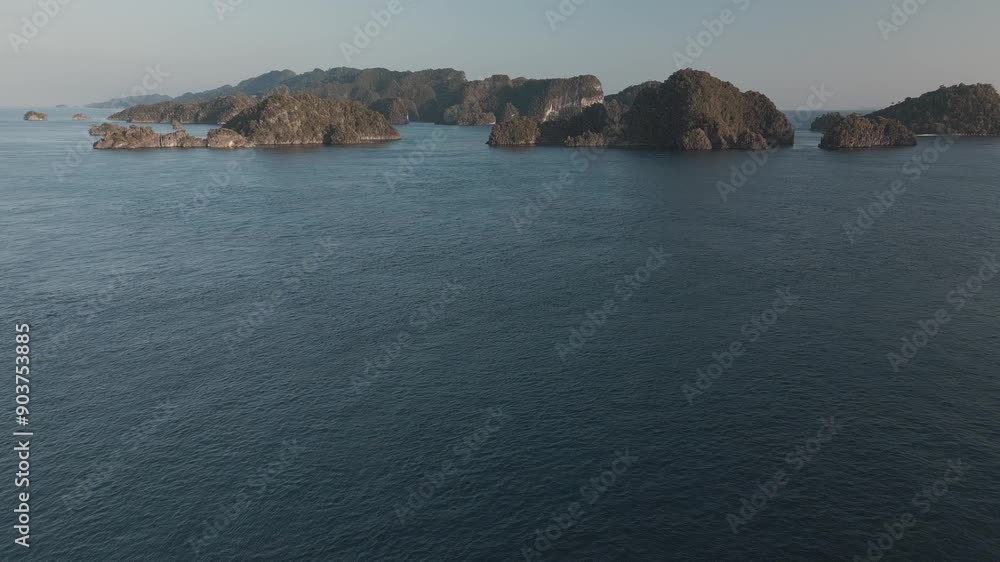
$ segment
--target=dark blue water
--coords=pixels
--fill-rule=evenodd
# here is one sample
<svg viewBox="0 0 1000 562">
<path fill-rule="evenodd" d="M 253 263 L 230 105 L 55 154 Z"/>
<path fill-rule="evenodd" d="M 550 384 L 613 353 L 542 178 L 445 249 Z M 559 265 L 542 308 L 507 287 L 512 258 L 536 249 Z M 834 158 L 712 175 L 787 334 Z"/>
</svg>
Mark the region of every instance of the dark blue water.
<svg viewBox="0 0 1000 562">
<path fill-rule="evenodd" d="M 982 262 L 1000 251 L 1000 139 L 960 139 L 940 153 L 930 137 L 914 148 L 835 154 L 817 150 L 819 136 L 803 131 L 795 148 L 775 152 L 724 202 L 717 185 L 750 158 L 744 153 L 686 154 L 617 150 L 594 154 L 555 148 L 500 150 L 485 146 L 488 128 L 402 127 L 403 141 L 376 147 L 112 152 L 88 150 L 87 124 L 68 120 L 75 109 L 49 110 L 51 122 L 22 122 L 24 108 L 1 110 L 0 314 L 8 342 L 0 356 L 13 365 L 15 321 L 31 328 L 31 556 L 41 559 L 744 560 L 867 559 L 866 550 L 907 513 L 909 526 L 871 555 L 900 560 L 985 560 L 1000 557 L 999 281 Z M 10 436 L 4 457 L 5 558 L 25 556 L 14 543 L 14 443 Z M 851 243 L 843 229 L 898 179 L 905 191 Z M 921 323 L 932 333 L 895 373 L 889 359 Z M 14 380 L 2 397 L 13 425 Z M 928 323 L 941 309 L 949 318 L 937 331 Z M 952 292 L 976 277 L 962 302 Z M 914 178 L 913 157 L 927 168 Z"/>
</svg>

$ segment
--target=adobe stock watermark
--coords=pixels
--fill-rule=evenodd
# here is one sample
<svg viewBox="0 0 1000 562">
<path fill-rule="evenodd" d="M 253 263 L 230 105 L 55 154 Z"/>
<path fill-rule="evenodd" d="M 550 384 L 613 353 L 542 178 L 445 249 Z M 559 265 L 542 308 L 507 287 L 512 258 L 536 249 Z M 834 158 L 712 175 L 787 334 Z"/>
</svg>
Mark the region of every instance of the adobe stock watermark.
<svg viewBox="0 0 1000 562">
<path fill-rule="evenodd" d="M 51 20 L 61 13 L 62 7 L 68 5 L 71 0 L 40 0 L 36 3 L 40 9 L 29 16 L 22 16 L 21 21 L 20 33 L 8 32 L 7 36 L 14 53 L 18 54 L 22 46 L 26 45 L 37 36 L 41 29 L 45 28 Z"/>
<path fill-rule="evenodd" d="M 892 8 L 892 12 L 888 20 L 884 19 L 880 19 L 877 23 L 879 29 L 883 37 L 884 41 L 889 41 L 892 33 L 898 32 L 904 26 L 909 22 L 911 17 L 915 15 L 929 0 L 905 0 L 900 4 L 893 4 Z"/>
<path fill-rule="evenodd" d="M 252 311 L 236 319 L 236 328 L 233 332 L 224 334 L 222 339 L 230 352 L 235 351 L 235 345 L 248 339 L 277 311 L 279 306 L 297 293 L 301 288 L 303 280 L 318 270 L 333 254 L 337 245 L 330 236 L 318 239 L 317 248 L 308 256 L 300 260 L 298 264 L 285 270 L 279 286 L 252 304 Z"/>
<path fill-rule="evenodd" d="M 687 36 L 686 47 L 683 53 L 679 51 L 673 52 L 673 59 L 678 70 L 692 66 L 695 61 L 723 35 L 726 29 L 737 21 L 738 13 L 728 8 L 721 11 L 716 19 L 708 20 L 703 20 L 702 24 L 705 29 L 692 36 Z M 751 6 L 751 0 L 730 0 L 740 12 L 744 12 Z"/>
<path fill-rule="evenodd" d="M 203 187 L 194 189 L 193 194 L 189 202 L 177 202 L 177 208 L 178 214 L 182 222 L 186 222 L 195 214 L 207 207 L 213 200 L 222 196 L 224 190 L 228 190 L 233 183 L 234 178 L 244 173 L 243 163 L 252 162 L 255 158 L 255 151 L 246 151 L 242 156 L 228 160 L 223 170 L 213 172 L 208 174 L 209 181 Z M 246 189 L 246 182 L 240 182 L 240 189 Z"/>
<path fill-rule="evenodd" d="M 738 514 L 730 512 L 725 518 L 733 534 L 738 534 L 740 527 L 748 525 L 756 515 L 764 511 L 768 505 L 790 481 L 790 477 L 812 462 L 823 447 L 823 443 L 829 443 L 844 425 L 843 421 L 837 422 L 834 416 L 827 418 L 820 418 L 821 427 L 816 432 L 814 437 L 810 437 L 783 456 L 784 460 L 791 467 L 787 469 L 791 474 L 787 473 L 785 469 L 779 469 L 775 471 L 770 479 L 764 482 L 757 480 L 755 489 L 748 497 L 740 496 L 740 507 Z"/>
<path fill-rule="evenodd" d="M 243 0 L 213 0 L 212 5 L 220 22 L 223 21 L 228 14 L 234 12 L 236 8 L 242 5 Z"/>
<path fill-rule="evenodd" d="M 730 195 L 735 194 L 747 184 L 750 178 L 754 177 L 769 160 L 770 156 L 768 151 L 777 148 L 776 144 L 770 139 L 766 150 L 748 151 L 749 157 L 739 166 L 730 166 L 731 173 L 728 182 L 720 181 L 715 184 L 723 202 L 728 202 Z M 814 113 L 824 107 L 835 94 L 827 89 L 825 82 L 819 86 L 810 86 L 810 94 L 807 98 L 805 104 L 799 106 L 793 113 L 789 121 L 793 131 L 802 128 L 810 122 Z"/>
<path fill-rule="evenodd" d="M 93 153 L 93 140 L 88 131 L 84 130 L 82 133 L 85 137 L 70 147 L 66 147 L 66 154 L 62 162 L 56 161 L 51 163 L 52 172 L 58 182 L 62 183 L 72 172 L 82 164 L 85 155 Z M 164 78 L 170 75 L 162 70 L 159 64 L 155 64 L 155 68 L 151 66 L 146 66 L 146 72 L 135 87 L 131 91 L 131 96 L 144 96 L 159 88 Z"/>
<path fill-rule="evenodd" d="M 703 370 L 697 368 L 694 386 L 686 383 L 680 387 L 689 405 L 693 403 L 695 398 L 707 392 L 721 376 L 734 367 L 736 360 L 744 355 L 746 351 L 746 344 L 740 339 L 736 339 L 728 346 L 727 350 L 720 353 L 716 352 L 712 354 L 713 361 Z M 800 303 L 801 296 L 791 294 L 790 287 L 774 290 L 778 296 L 770 307 L 758 315 L 752 316 L 750 322 L 742 326 L 741 331 L 749 343 L 755 343 L 774 326 L 779 319 L 788 312 L 791 307 Z"/>
<path fill-rule="evenodd" d="M 907 530 L 918 524 L 920 518 L 908 510 L 896 518 L 883 524 L 884 531 L 879 532 L 867 541 L 865 556 L 856 555 L 852 558 L 852 562 L 879 562 L 900 541 L 905 538 Z M 911 504 L 916 508 L 920 508 L 920 515 L 925 515 L 930 512 L 933 506 L 944 498 L 950 490 L 949 486 L 957 484 L 972 466 L 963 464 L 962 458 L 955 461 L 948 461 L 948 466 L 942 478 L 935 481 L 929 486 L 917 492 L 911 500 Z"/>
<path fill-rule="evenodd" d="M 279 459 L 257 468 L 244 482 L 237 493 L 221 506 L 216 515 L 201 522 L 202 527 L 200 536 L 195 535 L 190 537 L 185 541 L 191 548 L 194 555 L 198 555 L 227 528 L 248 512 L 254 502 L 265 495 L 270 485 L 282 475 L 293 467 L 298 458 L 306 449 L 298 445 L 296 439 L 285 439 L 282 443 L 282 448 L 278 453 Z"/>
<path fill-rule="evenodd" d="M 40 353 L 36 353 L 31 359 L 40 361 L 55 360 L 72 337 L 82 332 L 84 327 L 98 316 L 111 308 L 113 304 L 120 296 L 123 291 L 133 286 L 133 282 L 128 275 L 144 272 L 140 270 L 127 270 L 120 268 L 113 268 L 110 272 L 112 277 L 105 288 L 97 292 L 89 298 L 75 303 L 75 315 L 78 319 L 68 318 L 63 318 L 62 328 L 54 334 L 48 346 Z"/>
<path fill-rule="evenodd" d="M 487 410 L 488 417 L 482 426 L 462 438 L 461 442 L 452 448 L 452 456 L 441 463 L 439 469 L 425 472 L 424 477 L 416 487 L 409 487 L 405 506 L 397 503 L 395 513 L 401 525 L 405 525 L 441 490 L 467 465 L 473 460 L 474 456 L 490 439 L 493 434 L 500 430 L 504 423 L 510 416 L 504 412 L 502 407 L 495 407 Z"/>
<path fill-rule="evenodd" d="M 512 223 L 519 234 L 523 234 L 524 230 L 528 227 L 547 209 L 558 199 L 566 188 L 573 185 L 576 175 L 586 172 L 599 155 L 605 151 L 605 147 L 591 147 L 584 149 L 576 149 L 570 154 L 569 159 L 570 168 L 562 170 L 559 174 L 557 180 L 543 185 L 541 193 L 533 198 L 525 198 L 523 207 L 511 214 Z"/>
<path fill-rule="evenodd" d="M 371 359 L 365 359 L 362 375 L 352 375 L 349 380 L 355 392 L 359 394 L 385 375 L 384 371 L 391 369 L 394 363 L 413 342 L 413 335 L 408 331 L 404 330 L 399 332 L 393 340 L 380 346 L 382 352 Z M 409 325 L 419 333 L 423 333 L 443 316 L 447 305 L 455 301 L 460 294 L 467 289 L 463 285 L 449 280 L 441 290 L 438 297 L 413 311 L 409 318 Z"/>
<path fill-rule="evenodd" d="M 552 31 L 556 31 L 559 24 L 566 22 L 569 18 L 575 14 L 579 6 L 583 5 L 588 0 L 561 0 L 557 7 L 557 11 L 551 10 L 546 10 L 545 16 Z"/>
<path fill-rule="evenodd" d="M 115 472 L 122 468 L 125 464 L 129 454 L 146 445 L 157 429 L 172 418 L 177 407 L 168 400 L 157 404 L 154 408 L 154 415 L 118 436 L 118 447 L 113 448 L 112 452 L 93 464 L 85 471 L 86 477 L 78 481 L 72 491 L 60 498 L 64 508 L 74 510 L 85 505 L 97 489 L 111 480 Z"/>
<path fill-rule="evenodd" d="M 440 128 L 436 128 L 429 139 L 425 139 L 417 143 L 417 149 L 399 157 L 396 171 L 383 171 L 384 178 L 389 188 L 389 193 L 395 193 L 397 185 L 401 182 L 411 179 L 416 175 L 416 167 L 422 165 L 431 156 L 437 152 L 440 143 L 447 139 L 447 133 Z"/>
<path fill-rule="evenodd" d="M 582 501 L 573 501 L 562 511 L 551 514 L 551 523 L 543 529 L 536 528 L 528 537 L 528 542 L 521 547 L 520 553 L 526 562 L 539 558 L 553 547 L 554 542 L 559 540 L 564 533 L 580 522 L 585 514 L 584 507 L 595 505 L 640 458 L 631 454 L 627 447 L 624 452 L 615 451 L 615 458 L 608 468 L 586 482 L 578 489 Z"/>
<path fill-rule="evenodd" d="M 340 48 L 347 62 L 351 64 L 353 56 L 360 55 L 383 30 L 390 25 L 394 18 L 404 10 L 404 6 L 401 0 L 389 0 L 384 9 L 370 11 L 371 19 L 362 26 L 354 28 L 355 35 L 352 43 L 340 42 Z"/>
<path fill-rule="evenodd" d="M 568 329 L 569 334 L 565 343 L 559 342 L 555 344 L 555 352 L 563 364 L 567 363 L 567 357 L 579 351 L 590 339 L 594 337 L 598 330 L 620 311 L 619 303 L 624 304 L 632 298 L 634 291 L 640 289 L 650 282 L 652 274 L 665 266 L 666 258 L 663 247 L 658 248 L 649 248 L 649 255 L 643 265 L 638 266 L 632 274 L 622 276 L 614 285 L 615 294 L 619 296 L 619 302 L 612 298 L 605 300 L 600 307 L 593 311 L 586 311 L 584 320 L 578 326 Z"/>
<path fill-rule="evenodd" d="M 947 152 L 956 142 L 954 138 L 948 135 L 943 135 L 935 139 L 934 145 L 923 150 L 919 156 L 914 156 L 902 166 L 901 171 L 902 175 L 906 176 L 907 181 L 897 179 L 891 182 L 889 190 L 874 193 L 875 200 L 866 207 L 859 207 L 857 216 L 853 221 L 845 222 L 843 226 L 845 234 L 852 245 L 856 243 L 858 239 L 873 228 L 877 220 L 887 213 L 895 204 L 898 196 L 905 194 L 909 188 L 908 184 L 916 183 L 930 167 L 938 161 L 943 153 Z"/>
<path fill-rule="evenodd" d="M 939 308 L 931 318 L 917 322 L 918 328 L 910 337 L 903 337 L 899 353 L 889 351 L 887 358 L 894 373 L 899 373 L 902 367 L 906 365 L 915 358 L 921 349 L 927 346 L 932 338 L 939 334 L 942 328 L 951 322 L 953 318 L 947 308 Z M 984 288 L 986 283 L 994 279 L 1000 272 L 1000 265 L 995 254 L 982 257 L 982 263 L 977 272 L 946 295 L 946 301 L 952 308 L 951 312 L 956 313 L 964 309 L 969 301 L 973 300 Z"/>
</svg>

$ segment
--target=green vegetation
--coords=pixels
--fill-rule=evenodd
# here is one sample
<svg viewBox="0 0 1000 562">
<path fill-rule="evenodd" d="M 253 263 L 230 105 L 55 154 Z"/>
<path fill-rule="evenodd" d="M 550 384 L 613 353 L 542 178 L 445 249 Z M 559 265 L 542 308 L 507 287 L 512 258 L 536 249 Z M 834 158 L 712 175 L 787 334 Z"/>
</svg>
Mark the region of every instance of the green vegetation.
<svg viewBox="0 0 1000 562">
<path fill-rule="evenodd" d="M 938 90 L 924 94 L 917 98 L 910 98 L 882 110 L 873 113 L 869 116 L 897 119 L 918 134 L 939 134 L 993 136 L 1000 136 L 1000 96 L 994 87 L 988 84 L 978 84 L 972 85 L 961 84 L 950 87 L 941 86 Z"/>
</svg>

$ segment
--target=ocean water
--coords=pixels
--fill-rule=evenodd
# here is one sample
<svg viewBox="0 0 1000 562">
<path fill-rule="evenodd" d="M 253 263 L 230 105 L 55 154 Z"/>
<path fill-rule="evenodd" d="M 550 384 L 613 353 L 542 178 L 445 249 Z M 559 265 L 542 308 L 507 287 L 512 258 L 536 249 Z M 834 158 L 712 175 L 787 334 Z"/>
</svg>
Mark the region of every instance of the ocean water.
<svg viewBox="0 0 1000 562">
<path fill-rule="evenodd" d="M 1000 383 L 1000 279 L 987 264 L 1000 252 L 1000 139 L 920 139 L 919 147 L 842 153 L 819 151 L 819 135 L 800 131 L 796 147 L 770 152 L 760 165 L 744 153 L 681 154 L 639 150 L 493 149 L 484 145 L 489 129 L 408 125 L 400 142 L 368 147 L 252 150 L 94 151 L 74 108 L 51 109 L 49 122 L 23 122 L 22 109 L 0 109 L 0 313 L 9 341 L 0 355 L 14 364 L 14 323 L 31 325 L 31 557 L 44 560 L 237 559 L 356 560 L 853 560 L 984 560 L 1000 558 Z M 14 540 L 16 444 L 10 436 L 4 460 L 5 559 L 26 556 Z M 739 188 L 719 190 L 741 165 L 751 172 Z M 14 380 L 3 398 L 14 425 Z"/>
</svg>

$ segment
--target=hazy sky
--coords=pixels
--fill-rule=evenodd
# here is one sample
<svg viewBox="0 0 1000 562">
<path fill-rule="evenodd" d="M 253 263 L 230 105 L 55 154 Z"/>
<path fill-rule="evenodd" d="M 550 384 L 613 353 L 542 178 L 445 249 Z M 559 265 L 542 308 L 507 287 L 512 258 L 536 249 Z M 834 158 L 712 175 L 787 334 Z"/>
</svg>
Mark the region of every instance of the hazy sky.
<svg viewBox="0 0 1000 562">
<path fill-rule="evenodd" d="M 688 38 L 706 29 L 701 21 L 717 19 L 725 8 L 734 15 L 690 66 L 706 70 L 741 87 L 767 93 L 782 109 L 793 109 L 806 101 L 811 86 L 825 85 L 834 95 L 827 108 L 874 108 L 948 84 L 979 82 L 1000 83 L 1000 32 L 1000 1 L 984 0 L 562 0 L 577 9 L 553 29 L 545 11 L 559 12 L 559 0 L 400 0 L 403 9 L 348 63 L 340 43 L 354 41 L 355 30 L 373 20 L 370 11 L 385 9 L 391 0 L 71 0 L 28 41 L 13 48 L 11 33 L 22 35 L 23 20 L 41 11 L 38 0 L 4 0 L 0 5 L 0 29 L 6 37 L 0 52 L 0 106 L 19 106 L 87 103 L 130 94 L 152 65 L 168 75 L 151 92 L 175 95 L 234 83 L 276 68 L 299 72 L 336 66 L 383 67 L 398 70 L 451 67 L 465 71 L 470 79 L 498 73 L 531 77 L 563 77 L 587 73 L 599 76 L 608 94 L 647 79 L 664 79 L 677 69 L 673 54 L 686 50 Z M 894 5 L 920 6 L 886 41 L 878 20 L 890 21 Z M 220 19 L 216 5 L 239 4 Z"/>
</svg>

